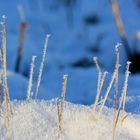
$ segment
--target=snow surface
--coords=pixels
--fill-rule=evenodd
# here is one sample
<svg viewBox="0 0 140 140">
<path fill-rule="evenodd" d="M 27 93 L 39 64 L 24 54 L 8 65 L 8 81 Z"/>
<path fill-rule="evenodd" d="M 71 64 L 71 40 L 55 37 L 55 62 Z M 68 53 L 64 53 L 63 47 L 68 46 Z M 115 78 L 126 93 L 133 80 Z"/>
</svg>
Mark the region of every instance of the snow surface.
<svg viewBox="0 0 140 140">
<path fill-rule="evenodd" d="M 13 114 L 11 123 L 12 135 L 12 139 L 15 140 L 51 140 L 61 139 L 68 140 L 92 140 L 90 139 L 98 140 L 103 139 L 112 140 L 112 131 L 113 121 L 112 123 L 113 117 L 113 110 L 105 107 L 102 114 L 97 114 L 93 113 L 93 109 L 89 106 L 80 105 L 72 104 L 68 102 L 65 103 L 65 109 L 64 107 L 63 117 L 62 132 L 58 131 L 58 123 L 57 108 L 55 102 L 55 100 L 47 101 L 31 100 L 27 100 L 29 101 L 17 102 L 13 102 L 14 112 L 14 116 Z M 136 115 L 128 114 L 128 116 L 125 120 L 124 123 L 124 127 L 121 127 L 120 123 L 118 123 L 116 134 L 116 139 L 121 140 L 139 140 L 140 136 L 140 116 Z M 7 135 L 5 130 L 3 126 L 3 114 L 0 118 L 0 139 L 3 140 L 7 140 Z"/>
</svg>

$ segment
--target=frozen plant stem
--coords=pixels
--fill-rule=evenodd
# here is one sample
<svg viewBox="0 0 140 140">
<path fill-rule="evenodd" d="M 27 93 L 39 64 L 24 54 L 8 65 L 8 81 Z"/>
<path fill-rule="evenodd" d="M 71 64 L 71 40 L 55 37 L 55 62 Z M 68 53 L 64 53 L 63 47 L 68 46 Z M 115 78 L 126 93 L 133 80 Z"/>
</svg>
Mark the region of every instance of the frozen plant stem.
<svg viewBox="0 0 140 140">
<path fill-rule="evenodd" d="M 98 62 L 98 58 L 96 57 L 94 57 L 93 60 L 99 73 L 103 73 L 101 71 L 101 69 Z"/>
<path fill-rule="evenodd" d="M 125 79 L 123 88 L 122 93 L 120 100 L 119 108 L 118 111 L 115 125 L 117 125 L 117 124 L 119 117 L 121 109 L 123 108 L 122 114 L 122 124 L 123 126 L 124 117 L 125 119 L 124 115 L 124 111 L 125 105 L 126 95 L 128 83 L 129 73 L 130 75 L 129 69 L 131 62 L 130 63 L 128 60 L 127 65 L 125 76 Z M 122 106 L 123 104 L 123 107 Z"/>
<path fill-rule="evenodd" d="M 99 64 L 98 59 L 97 57 L 94 57 L 93 60 L 95 64 L 98 71 L 98 83 L 97 87 L 98 85 L 97 89 L 98 90 L 100 85 L 102 74 L 102 72 Z M 104 82 L 103 84 L 105 89 L 107 89 L 105 81 Z M 97 92 L 98 92 L 99 91 L 97 91 Z"/>
<path fill-rule="evenodd" d="M 100 95 L 102 88 L 105 80 L 106 74 L 107 76 L 107 71 L 105 71 L 102 77 L 99 89 L 97 89 L 97 93 L 94 105 L 93 110 L 96 111 L 96 107 L 97 107 Z M 98 88 L 98 87 L 97 86 L 97 88 Z"/>
<path fill-rule="evenodd" d="M 2 74 L 0 74 L 0 113 L 1 115 L 2 107 Z M 0 51 L 0 64 L 2 64 L 2 57 L 1 48 Z"/>
<path fill-rule="evenodd" d="M 30 76 L 28 85 L 27 98 L 28 99 L 30 99 L 32 87 L 33 76 L 34 68 L 34 64 L 36 56 L 33 56 L 32 59 L 31 67 L 30 72 Z"/>
<path fill-rule="evenodd" d="M 2 107 L 2 74 L 0 74 L 0 113 L 1 115 Z"/>
<path fill-rule="evenodd" d="M 46 52 L 48 45 L 48 40 L 50 36 L 51 35 L 47 35 L 45 41 L 44 49 L 43 52 L 42 59 L 39 71 L 38 79 L 36 91 L 36 96 L 37 98 L 40 86 L 42 75 L 43 70 L 44 66 L 44 64 L 46 56 Z"/>
<path fill-rule="evenodd" d="M 25 20 L 23 7 L 21 5 L 19 6 L 18 7 L 19 13 L 20 15 L 21 23 L 19 31 L 19 42 L 18 51 L 15 67 L 15 72 L 19 72 L 20 68 L 20 65 L 22 57 L 23 50 L 25 39 L 25 32 L 28 26 L 28 24 Z"/>
<path fill-rule="evenodd" d="M 123 44 L 124 44 L 125 50 L 126 50 L 127 58 L 129 59 L 131 56 L 131 52 L 128 41 L 126 35 L 123 24 L 120 14 L 119 6 L 118 5 L 117 0 L 110 0 L 110 2 L 112 9 L 115 19 L 116 23 L 120 36 L 121 39 Z"/>
<path fill-rule="evenodd" d="M 59 129 L 61 132 L 62 128 L 62 116 L 64 108 L 65 97 L 66 93 L 67 81 L 68 75 L 64 75 L 63 79 L 64 79 L 62 92 L 61 97 L 61 109 L 59 106 L 58 98 L 57 101 L 58 114 L 59 124 Z"/>
<path fill-rule="evenodd" d="M 57 97 L 56 100 L 56 104 L 57 108 L 58 118 L 59 125 L 57 126 L 59 126 L 59 130 L 61 130 L 60 123 L 60 110 L 59 101 Z"/>
<path fill-rule="evenodd" d="M 98 94 L 99 96 L 99 92 L 100 86 L 102 74 L 98 61 L 97 57 L 94 57 L 93 60 L 95 64 L 98 71 L 98 79 L 97 90 L 97 96 L 96 97 L 97 97 L 96 99 L 95 103 L 96 101 L 97 103 L 94 104 L 99 104 L 98 103 L 97 100 L 98 96 L 97 98 Z M 96 105 L 95 105 L 94 106 L 94 111 L 96 109 Z"/>
<path fill-rule="evenodd" d="M 67 82 L 68 75 L 64 75 L 63 80 L 64 78 L 63 86 L 62 93 L 61 97 L 62 95 L 61 108 L 61 112 L 63 112 L 64 104 L 66 92 Z"/>
<path fill-rule="evenodd" d="M 6 60 L 6 18 L 4 15 L 2 18 L 2 67 L 3 71 L 4 83 L 4 103 L 5 101 L 4 106 L 4 127 L 7 128 L 8 132 L 8 138 L 12 137 L 11 136 L 10 124 L 11 106 L 10 102 L 9 91 L 7 81 L 7 75 Z"/>
<path fill-rule="evenodd" d="M 5 28 L 6 24 L 5 20 L 6 20 L 5 16 L 3 16 L 2 19 L 2 55 L 3 57 L 2 61 L 3 59 L 2 65 L 3 69 L 4 83 L 4 88 L 5 96 L 4 94 L 5 100 L 5 109 L 4 113 L 5 115 L 4 120 L 5 118 L 4 125 L 6 126 L 7 117 L 9 100 L 9 92 L 7 82 L 7 78 L 6 63 L 6 26 Z"/>
<path fill-rule="evenodd" d="M 125 119 L 124 113 L 126 100 L 126 96 L 128 84 L 128 80 L 130 72 L 129 69 L 131 62 L 128 61 L 127 64 L 126 72 L 125 77 L 124 86 L 122 94 L 123 94 L 123 100 L 122 113 L 122 127 L 124 123 L 124 117 Z"/>
<path fill-rule="evenodd" d="M 120 55 L 120 51 L 119 53 L 120 49 L 120 45 L 122 45 L 118 43 L 115 47 L 116 47 L 116 66 L 115 67 L 116 71 L 115 86 L 114 102 L 114 112 L 113 127 L 113 140 L 115 139 L 116 123 L 115 125 L 116 121 L 116 115 L 117 103 L 118 89 L 119 74 L 119 70 L 120 64 L 119 65 Z"/>
<path fill-rule="evenodd" d="M 107 99 L 107 98 L 112 86 L 115 79 L 116 73 L 116 71 L 114 71 L 112 78 L 109 85 L 105 94 L 105 96 L 101 105 L 100 110 L 99 108 L 99 113 L 101 113 Z"/>
</svg>

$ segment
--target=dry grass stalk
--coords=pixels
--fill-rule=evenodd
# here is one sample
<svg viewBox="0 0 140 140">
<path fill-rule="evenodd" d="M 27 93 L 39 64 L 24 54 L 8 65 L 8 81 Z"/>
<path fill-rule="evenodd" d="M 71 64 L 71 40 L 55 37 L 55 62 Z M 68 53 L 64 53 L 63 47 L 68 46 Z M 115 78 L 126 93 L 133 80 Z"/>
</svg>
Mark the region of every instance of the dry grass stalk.
<svg viewBox="0 0 140 140">
<path fill-rule="evenodd" d="M 120 12 L 118 4 L 116 0 L 110 0 L 110 1 L 112 8 L 113 13 L 115 18 L 116 23 L 120 36 L 121 39 L 125 47 L 125 48 L 127 55 L 128 59 L 131 55 L 131 52 L 129 48 L 130 48 L 129 45 L 126 35 L 123 24 L 120 14 Z"/>
<path fill-rule="evenodd" d="M 98 71 L 98 81 L 97 90 L 97 94 L 99 92 L 101 80 L 102 74 L 98 61 L 97 57 L 94 57 L 93 59 L 95 64 Z"/>
<path fill-rule="evenodd" d="M 32 86 L 33 76 L 34 68 L 34 64 L 36 56 L 34 56 L 33 55 L 32 60 L 30 71 L 30 74 L 28 86 L 27 97 L 27 99 L 29 99 L 31 95 Z"/>
<path fill-rule="evenodd" d="M 100 87 L 101 88 L 97 89 L 97 93 L 94 105 L 93 110 L 96 111 L 96 107 L 97 107 L 100 95 L 102 89 L 105 79 L 105 78 L 107 74 L 107 72 L 105 71 L 101 79 Z"/>
<path fill-rule="evenodd" d="M 98 90 L 99 88 L 102 75 L 101 69 L 99 64 L 98 59 L 97 57 L 94 57 L 93 60 L 95 64 L 98 71 Z M 103 85 L 106 90 L 107 88 L 105 81 L 104 81 Z"/>
<path fill-rule="evenodd" d="M 98 72 L 102 73 L 101 70 L 101 69 L 98 62 L 98 58 L 96 57 L 93 58 L 95 64 L 98 71 Z"/>
<path fill-rule="evenodd" d="M 6 25 L 5 20 L 5 16 L 3 16 L 2 27 L 2 52 L 3 60 L 2 58 L 3 62 L 2 61 L 3 65 L 2 63 L 3 70 L 4 82 L 4 87 L 5 93 L 4 97 L 5 95 L 5 112 L 4 110 L 5 114 L 5 118 L 4 116 L 5 120 L 5 123 L 4 123 L 6 127 L 6 120 L 7 116 L 6 118 L 7 114 L 6 116 L 8 109 L 8 105 L 10 100 L 9 97 L 9 92 L 7 82 L 7 78 L 6 63 L 6 26 L 5 28 Z"/>
<path fill-rule="evenodd" d="M 18 53 L 16 61 L 15 70 L 17 72 L 19 72 L 21 60 L 22 58 L 23 49 L 25 40 L 25 32 L 28 26 L 28 24 L 25 20 L 23 7 L 21 6 L 19 6 L 18 9 L 21 21 L 21 23 L 19 31 L 19 42 Z"/>
<path fill-rule="evenodd" d="M 99 91 L 100 87 L 102 74 L 98 61 L 97 57 L 94 57 L 93 60 L 95 64 L 98 71 L 98 78 L 97 91 L 97 96 L 99 95 Z M 94 110 L 96 110 L 96 105 L 94 105 Z M 99 97 L 95 98 L 97 99 Z M 97 102 L 97 100 L 94 101 Z M 97 104 L 99 103 L 94 103 Z"/>
<path fill-rule="evenodd" d="M 0 113 L 1 115 L 2 107 L 2 74 L 0 74 Z"/>
<path fill-rule="evenodd" d="M 124 118 L 125 118 L 124 114 L 126 99 L 126 95 L 128 84 L 128 80 L 130 72 L 129 69 L 131 62 L 128 61 L 127 64 L 126 72 L 124 84 L 123 93 L 122 91 L 123 96 L 123 100 L 122 113 L 122 127 L 124 123 Z"/>
<path fill-rule="evenodd" d="M 7 128 L 8 132 L 8 136 L 10 139 L 11 135 L 10 122 L 11 110 L 11 106 L 10 102 L 9 91 L 7 81 L 7 74 L 6 61 L 7 63 L 6 58 L 6 18 L 4 15 L 2 18 L 2 57 L 3 55 L 2 60 L 3 75 L 4 79 L 4 103 L 5 101 L 4 106 L 4 127 Z"/>
<path fill-rule="evenodd" d="M 59 125 L 59 129 L 61 132 L 62 128 L 62 116 L 64 108 L 65 97 L 66 93 L 67 81 L 68 75 L 64 75 L 63 79 L 64 78 L 62 93 L 61 96 L 61 107 L 60 109 L 58 99 L 56 100 L 58 112 Z"/>
<path fill-rule="evenodd" d="M 99 110 L 99 113 L 101 113 L 107 99 L 107 98 L 112 86 L 116 76 L 116 70 L 115 70 L 112 77 L 106 92 L 104 97 L 103 101 Z"/>
<path fill-rule="evenodd" d="M 123 123 L 125 123 L 123 122 L 128 117 L 128 114 L 123 117 L 121 121 L 121 124 L 123 128 Z M 123 123 L 122 122 L 123 122 Z"/>
<path fill-rule="evenodd" d="M 2 110 L 2 74 L 0 74 L 0 114 Z M 2 57 L 1 48 L 0 51 L 0 64 L 2 64 Z"/>
<path fill-rule="evenodd" d="M 119 51 L 120 49 L 120 45 L 122 44 L 117 44 L 116 47 L 116 66 L 115 67 L 116 71 L 115 86 L 114 102 L 114 112 L 113 127 L 113 139 L 115 139 L 116 123 L 115 125 L 116 121 L 116 116 L 117 112 L 116 114 L 117 104 L 118 90 L 118 86 L 119 74 L 119 70 L 120 64 L 119 63 L 120 55 Z"/>
<path fill-rule="evenodd" d="M 125 76 L 124 86 L 122 91 L 122 95 L 121 95 L 119 107 L 116 120 L 115 127 L 117 126 L 118 121 L 120 114 L 121 109 L 123 108 L 122 117 L 122 125 L 123 123 L 125 118 L 124 115 L 124 109 L 125 105 L 126 95 L 128 83 L 129 73 L 130 75 L 129 69 L 131 62 L 129 62 L 128 60 L 127 65 Z"/>
<path fill-rule="evenodd" d="M 42 75 L 43 70 L 44 66 L 44 64 L 46 56 L 46 52 L 48 45 L 48 40 L 50 36 L 51 35 L 47 35 L 45 41 L 44 49 L 43 52 L 42 59 L 39 71 L 38 79 L 36 91 L 36 96 L 37 98 L 40 86 Z"/>
<path fill-rule="evenodd" d="M 64 75 L 63 80 L 64 78 L 63 86 L 62 93 L 61 97 L 62 95 L 61 108 L 61 114 L 62 114 L 64 106 L 65 97 L 66 93 L 67 81 L 68 75 Z"/>
<path fill-rule="evenodd" d="M 60 121 L 60 110 L 59 101 L 57 97 L 56 99 L 56 103 L 58 116 L 59 126 L 59 130 L 61 130 Z"/>
</svg>

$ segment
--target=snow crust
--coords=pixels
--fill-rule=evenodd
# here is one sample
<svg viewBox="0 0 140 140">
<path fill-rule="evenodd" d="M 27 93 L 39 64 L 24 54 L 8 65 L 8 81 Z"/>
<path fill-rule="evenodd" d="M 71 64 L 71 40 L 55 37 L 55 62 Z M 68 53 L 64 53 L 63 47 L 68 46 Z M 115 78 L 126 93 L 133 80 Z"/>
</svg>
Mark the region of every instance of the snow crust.
<svg viewBox="0 0 140 140">
<path fill-rule="evenodd" d="M 70 102 L 65 102 L 65 106 L 63 114 L 63 118 L 62 131 L 61 133 L 58 128 L 58 123 L 57 108 L 55 102 L 55 100 L 48 101 L 40 100 L 27 100 L 29 101 L 13 102 L 12 104 L 14 109 L 14 113 L 11 120 L 12 138 L 14 140 L 50 140 L 55 140 L 59 139 L 66 140 L 88 140 L 92 139 L 97 140 L 103 139 L 112 140 L 113 116 L 113 110 L 106 107 L 104 109 L 102 114 L 93 113 L 93 110 L 91 106 L 78 105 L 69 103 Z M 119 140 L 139 140 L 140 136 L 140 116 L 131 114 L 128 114 L 128 116 L 125 120 L 124 122 L 124 126 L 122 129 L 120 122 L 118 123 L 116 135 L 116 139 Z M 3 113 L 0 117 L 0 139 L 3 140 L 7 140 L 7 135 L 6 131 L 3 126 Z"/>
</svg>

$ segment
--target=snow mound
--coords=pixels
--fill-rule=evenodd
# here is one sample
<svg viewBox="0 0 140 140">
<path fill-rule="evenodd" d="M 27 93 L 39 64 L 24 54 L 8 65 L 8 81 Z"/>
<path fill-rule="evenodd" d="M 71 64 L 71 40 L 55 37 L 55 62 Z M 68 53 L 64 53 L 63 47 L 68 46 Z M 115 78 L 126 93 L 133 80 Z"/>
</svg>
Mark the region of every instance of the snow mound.
<svg viewBox="0 0 140 140">
<path fill-rule="evenodd" d="M 13 106 L 14 114 L 12 117 L 11 125 L 12 135 L 12 139 L 17 140 L 53 140 L 61 139 L 68 140 L 90 140 L 94 138 L 94 140 L 98 140 L 103 139 L 112 140 L 113 113 L 113 110 L 105 107 L 102 114 L 98 115 L 93 113 L 91 106 L 77 105 L 66 102 L 65 104 L 65 108 L 63 114 L 63 123 L 61 135 L 60 136 L 60 131 L 58 131 L 58 123 L 57 108 L 55 102 L 55 100 L 47 101 L 41 100 L 43 101 L 35 100 L 28 100 L 30 101 L 12 102 Z M 139 115 L 135 115 L 129 114 L 127 118 L 125 120 L 123 129 L 120 124 L 121 123 L 118 123 L 116 135 L 116 139 L 131 140 L 138 140 L 140 137 L 140 117 Z M 3 126 L 3 113 L 0 118 L 0 139 L 3 140 L 7 140 L 7 135 L 5 130 Z"/>
</svg>

